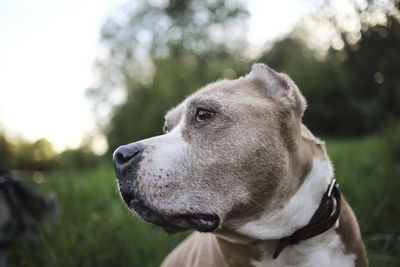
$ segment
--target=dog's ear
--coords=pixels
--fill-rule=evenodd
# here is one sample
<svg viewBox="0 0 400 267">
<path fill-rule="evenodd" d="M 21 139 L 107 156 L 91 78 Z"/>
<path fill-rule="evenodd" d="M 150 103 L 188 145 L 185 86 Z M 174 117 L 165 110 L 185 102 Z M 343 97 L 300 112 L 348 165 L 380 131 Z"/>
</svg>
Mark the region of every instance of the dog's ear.
<svg viewBox="0 0 400 267">
<path fill-rule="evenodd" d="M 250 73 L 245 77 L 251 80 L 255 83 L 266 92 L 267 95 L 282 104 L 286 108 L 293 108 L 301 117 L 306 107 L 306 102 L 296 85 L 286 74 L 279 73 L 275 71 L 267 66 L 263 64 L 257 64 L 253 65 Z"/>
</svg>

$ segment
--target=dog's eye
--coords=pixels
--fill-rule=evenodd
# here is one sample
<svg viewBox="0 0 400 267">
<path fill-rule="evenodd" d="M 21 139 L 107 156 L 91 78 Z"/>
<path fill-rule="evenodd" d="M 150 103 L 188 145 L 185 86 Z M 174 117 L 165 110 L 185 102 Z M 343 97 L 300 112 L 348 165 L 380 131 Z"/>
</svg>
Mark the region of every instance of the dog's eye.
<svg viewBox="0 0 400 267">
<path fill-rule="evenodd" d="M 163 131 L 164 133 L 168 133 L 168 128 L 165 124 L 163 127 Z"/>
<path fill-rule="evenodd" d="M 214 112 L 207 110 L 199 108 L 196 113 L 196 120 L 197 122 L 201 122 L 207 120 L 211 118 L 215 115 L 215 112 Z"/>
</svg>

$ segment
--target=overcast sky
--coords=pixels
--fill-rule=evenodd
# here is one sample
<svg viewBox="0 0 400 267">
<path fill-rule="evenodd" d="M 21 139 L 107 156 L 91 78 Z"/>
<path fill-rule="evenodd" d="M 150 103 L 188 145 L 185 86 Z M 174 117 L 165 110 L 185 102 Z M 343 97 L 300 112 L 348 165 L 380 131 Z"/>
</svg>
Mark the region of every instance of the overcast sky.
<svg viewBox="0 0 400 267">
<path fill-rule="evenodd" d="M 77 147 L 84 136 L 95 134 L 95 124 L 88 100 L 84 96 L 85 89 L 91 86 L 95 80 L 92 66 L 95 58 L 101 54 L 102 48 L 99 42 L 99 31 L 105 18 L 110 11 L 119 8 L 126 0 L 5 0 L 0 2 L 0 130 L 5 131 L 9 137 L 19 136 L 32 141 L 44 137 L 53 143 L 58 151 L 68 147 Z M 249 23 L 250 28 L 248 38 L 253 45 L 257 46 L 281 36 L 289 31 L 299 19 L 311 11 L 310 1 L 294 0 L 267 1 L 263 0 L 247 1 L 251 17 Z"/>
</svg>

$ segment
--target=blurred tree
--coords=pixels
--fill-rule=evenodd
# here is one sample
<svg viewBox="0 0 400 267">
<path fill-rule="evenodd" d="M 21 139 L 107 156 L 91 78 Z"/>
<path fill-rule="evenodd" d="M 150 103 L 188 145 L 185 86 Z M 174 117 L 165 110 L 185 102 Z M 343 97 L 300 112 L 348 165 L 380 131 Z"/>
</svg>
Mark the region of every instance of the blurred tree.
<svg viewBox="0 0 400 267">
<path fill-rule="evenodd" d="M 107 20 L 102 29 L 102 40 L 109 52 L 97 65 L 101 78 L 98 85 L 87 91 L 95 101 L 98 114 L 111 114 L 108 118 L 101 116 L 100 121 L 112 152 L 118 145 L 160 133 L 164 113 L 169 108 L 179 102 L 189 93 L 203 85 L 222 77 L 234 78 L 247 72 L 251 64 L 243 58 L 246 11 L 236 2 L 223 0 L 207 1 L 192 1 L 172 0 L 160 2 L 146 1 L 131 2 L 118 14 Z M 335 136 L 362 135 L 378 131 L 394 118 L 398 118 L 400 114 L 400 86 L 398 78 L 400 66 L 400 51 L 399 0 L 375 1 L 352 2 L 353 8 L 349 16 L 340 16 L 328 1 L 324 1 L 313 19 L 317 21 L 308 31 L 299 27 L 287 37 L 277 42 L 258 59 L 280 71 L 287 72 L 296 82 L 308 100 L 309 106 L 304 119 L 307 125 L 319 134 Z M 329 25 L 333 34 L 329 40 L 330 47 L 321 57 L 321 47 L 310 45 L 316 38 L 314 28 Z"/>
<path fill-rule="evenodd" d="M 12 155 L 15 161 L 14 166 L 15 169 L 24 170 L 41 170 L 41 171 L 59 168 L 60 164 L 52 145 L 49 141 L 44 138 L 42 138 L 32 143 L 25 140 L 15 140 L 12 145 Z"/>
<path fill-rule="evenodd" d="M 105 106 L 114 105 L 110 120 L 101 119 L 106 127 L 105 131 L 111 152 L 119 145 L 160 133 L 164 114 L 167 110 L 180 101 L 189 93 L 207 83 L 222 77 L 233 78 L 243 73 L 246 67 L 238 56 L 238 51 L 243 45 L 244 26 L 248 13 L 238 2 L 226 0 L 204 1 L 193 1 L 171 0 L 162 2 L 142 1 L 130 2 L 119 16 L 112 17 L 104 24 L 102 32 L 102 40 L 108 49 L 108 55 L 96 64 L 101 76 L 100 84 L 88 90 L 88 94 L 95 100 L 99 109 Z M 117 92 L 121 97 L 121 90 L 126 99 L 122 104 L 116 105 L 113 101 Z"/>
<path fill-rule="evenodd" d="M 383 128 L 387 123 L 400 116 L 400 82 L 398 78 L 400 74 L 400 1 L 396 0 L 381 1 L 371 0 L 362 5 L 353 2 L 355 13 L 354 19 L 361 27 L 355 29 L 348 29 L 340 24 L 336 17 L 330 20 L 343 41 L 343 48 L 336 51 L 332 48 L 329 56 L 343 58 L 343 67 L 351 77 L 351 81 L 348 92 L 351 109 L 349 113 L 353 127 L 348 128 L 359 134 L 371 133 Z M 355 118 L 350 112 L 357 114 Z"/>
<path fill-rule="evenodd" d="M 350 108 L 346 104 L 349 99 L 348 95 L 350 84 L 350 78 L 346 70 L 330 61 L 322 61 L 316 58 L 314 51 L 307 47 L 302 40 L 290 37 L 285 38 L 285 39 L 275 42 L 272 48 L 260 57 L 259 61 L 264 62 L 276 69 L 289 75 L 296 83 L 306 98 L 308 103 L 308 107 L 304 116 L 304 122 L 312 131 L 321 134 L 328 134 L 343 135 L 354 129 L 351 116 L 358 115 L 353 113 L 348 114 Z"/>
<path fill-rule="evenodd" d="M 400 72 L 400 27 L 399 20 L 391 16 L 388 16 L 386 25 L 375 25 L 362 32 L 360 41 L 353 45 L 346 42 L 343 51 L 338 52 L 346 53 L 347 58 L 344 62 L 344 66 L 350 71 L 353 76 L 351 87 L 353 95 L 355 109 L 364 115 L 361 119 L 359 130 L 365 132 L 369 132 L 381 128 L 393 118 L 400 118 L 400 82 L 399 78 Z"/>
<path fill-rule="evenodd" d="M 92 168 L 96 167 L 99 163 L 101 158 L 95 155 L 87 143 L 76 149 L 68 149 L 59 154 L 58 156 L 60 160 L 62 167 L 68 169 L 85 169 Z"/>
<path fill-rule="evenodd" d="M 400 14 L 399 9 L 400 1 L 372 1 L 365 2 L 360 6 L 353 2 L 353 12 L 350 18 L 340 18 L 328 1 L 324 1 L 325 4 L 313 19 L 318 21 L 312 25 L 320 26 L 328 24 L 332 27 L 335 34 L 330 40 L 330 48 L 325 57 L 318 57 L 319 52 L 309 47 L 310 40 L 315 39 L 315 27 L 310 28 L 308 32 L 302 28 L 298 28 L 287 37 L 275 43 L 272 48 L 261 56 L 260 61 L 264 62 L 283 72 L 287 72 L 296 82 L 308 100 L 309 106 L 304 119 L 307 125 L 314 131 L 322 135 L 338 136 L 363 135 L 379 131 L 395 118 L 400 118 L 400 82 L 398 78 L 400 74 Z"/>
<path fill-rule="evenodd" d="M 39 171 L 46 171 L 58 169 L 82 169 L 94 167 L 100 162 L 101 157 L 95 155 L 87 142 L 76 149 L 68 149 L 59 154 L 55 152 L 51 143 L 43 137 L 33 143 L 23 139 L 16 139 L 8 140 L 0 130 L 0 170 L 16 170 Z"/>
</svg>

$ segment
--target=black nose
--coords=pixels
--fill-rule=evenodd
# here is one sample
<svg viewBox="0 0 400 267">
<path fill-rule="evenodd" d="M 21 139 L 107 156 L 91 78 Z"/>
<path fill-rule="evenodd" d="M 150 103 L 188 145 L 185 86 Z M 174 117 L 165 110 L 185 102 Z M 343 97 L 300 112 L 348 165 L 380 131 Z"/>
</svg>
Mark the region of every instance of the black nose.
<svg viewBox="0 0 400 267">
<path fill-rule="evenodd" d="M 143 153 L 145 146 L 140 143 L 132 143 L 130 144 L 121 146 L 116 149 L 113 155 L 114 166 L 117 174 L 118 179 L 121 179 L 126 176 L 126 172 L 132 173 L 132 171 L 136 171 L 138 163 L 140 162 L 142 153 Z"/>
</svg>

